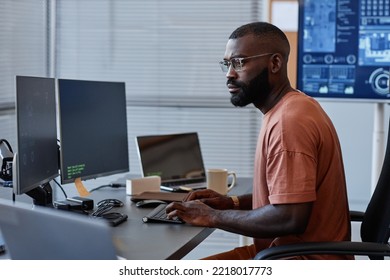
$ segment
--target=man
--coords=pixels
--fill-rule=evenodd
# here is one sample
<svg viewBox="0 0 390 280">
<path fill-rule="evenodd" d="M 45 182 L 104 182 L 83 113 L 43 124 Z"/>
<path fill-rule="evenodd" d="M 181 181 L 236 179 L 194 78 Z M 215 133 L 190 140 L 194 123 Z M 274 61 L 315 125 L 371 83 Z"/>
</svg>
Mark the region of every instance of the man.
<svg viewBox="0 0 390 280">
<path fill-rule="evenodd" d="M 269 23 L 255 22 L 240 27 L 231 34 L 227 43 L 224 58 L 220 65 L 226 73 L 227 85 L 233 105 L 242 107 L 251 103 L 264 114 L 263 122 L 259 135 L 254 166 L 253 193 L 235 198 L 220 195 L 210 190 L 204 190 L 190 193 L 184 203 L 171 203 L 167 208 L 170 217 L 177 216 L 190 224 L 207 227 L 213 227 L 254 238 L 254 245 L 242 247 L 210 257 L 210 259 L 251 259 L 261 250 L 268 247 L 301 242 L 350 240 L 350 223 L 344 170 L 339 140 L 332 122 L 317 102 L 303 93 L 291 87 L 287 74 L 287 63 L 290 50 L 288 40 L 282 31 Z M 318 255 L 302 257 L 312 259 L 348 259 L 352 256 Z"/>
</svg>

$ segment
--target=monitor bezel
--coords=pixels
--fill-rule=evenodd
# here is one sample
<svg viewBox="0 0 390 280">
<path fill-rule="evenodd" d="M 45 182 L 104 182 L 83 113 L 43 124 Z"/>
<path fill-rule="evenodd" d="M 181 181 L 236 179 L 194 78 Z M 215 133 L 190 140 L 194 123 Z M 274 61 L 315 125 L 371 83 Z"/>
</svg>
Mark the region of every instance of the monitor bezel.
<svg viewBox="0 0 390 280">
<path fill-rule="evenodd" d="M 20 179 L 25 175 L 21 173 L 21 169 L 22 170 L 20 166 L 21 162 L 19 157 L 22 144 L 21 141 L 22 134 L 20 130 L 20 123 L 21 119 L 20 114 L 21 110 L 20 105 L 20 94 L 18 94 L 18 81 L 21 79 L 31 79 L 51 81 L 52 84 L 54 103 L 53 102 L 55 115 L 53 115 L 54 119 L 53 125 L 55 126 L 55 144 L 57 148 L 57 131 L 56 112 L 55 79 L 53 78 L 32 76 L 22 76 L 18 75 L 15 77 L 16 87 L 16 104 L 15 108 L 16 116 L 16 132 L 17 146 L 16 151 L 14 154 L 12 169 L 13 185 L 13 190 L 15 194 L 19 195 L 26 194 L 28 195 L 36 193 L 36 189 L 44 187 L 44 188 L 48 188 L 47 184 L 54 179 L 59 176 L 58 159 L 58 150 L 54 151 L 57 156 L 56 161 L 56 171 L 53 170 L 53 173 L 47 175 L 43 178 L 27 186 L 20 185 L 25 181 Z M 33 194 L 33 198 L 38 200 L 40 199 Z M 47 195 L 51 196 L 51 193 L 47 194 Z M 47 200 L 44 197 L 43 200 Z"/>
</svg>

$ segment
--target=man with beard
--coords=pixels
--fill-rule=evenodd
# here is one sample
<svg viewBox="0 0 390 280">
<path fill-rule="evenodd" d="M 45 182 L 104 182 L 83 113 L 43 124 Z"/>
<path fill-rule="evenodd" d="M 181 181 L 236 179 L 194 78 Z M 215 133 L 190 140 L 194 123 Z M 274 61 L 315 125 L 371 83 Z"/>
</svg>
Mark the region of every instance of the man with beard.
<svg viewBox="0 0 390 280">
<path fill-rule="evenodd" d="M 220 63 L 222 70 L 226 72 L 227 84 L 233 105 L 241 107 L 252 104 L 264 114 L 262 126 L 259 135 L 254 166 L 253 193 L 236 197 L 224 196 L 210 190 L 202 190 L 190 193 L 183 203 L 172 203 L 166 207 L 169 217 L 177 216 L 189 224 L 217 228 L 254 238 L 254 244 L 212 256 L 206 259 L 251 259 L 261 250 L 268 247 L 301 242 L 350 240 L 350 221 L 345 177 L 341 150 L 337 134 L 332 122 L 319 104 L 314 99 L 291 87 L 287 74 L 287 63 L 290 50 L 288 40 L 282 31 L 269 23 L 257 22 L 241 26 L 232 33 L 227 43 L 224 58 Z M 348 259 L 352 256 L 322 255 L 299 257 L 307 259 Z"/>
</svg>

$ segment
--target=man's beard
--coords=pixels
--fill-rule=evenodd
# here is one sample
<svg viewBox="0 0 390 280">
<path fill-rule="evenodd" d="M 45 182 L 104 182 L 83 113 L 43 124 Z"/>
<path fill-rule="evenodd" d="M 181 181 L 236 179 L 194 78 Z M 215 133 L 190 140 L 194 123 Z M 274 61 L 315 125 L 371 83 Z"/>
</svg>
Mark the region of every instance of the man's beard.
<svg viewBox="0 0 390 280">
<path fill-rule="evenodd" d="M 228 80 L 227 83 L 235 85 L 241 89 L 237 94 L 231 94 L 231 103 L 235 106 L 240 107 L 244 107 L 251 103 L 255 104 L 260 105 L 264 104 L 265 100 L 268 96 L 270 91 L 270 86 L 268 80 L 268 70 L 266 67 L 262 72 L 250 81 L 248 85 L 238 81 Z"/>
</svg>

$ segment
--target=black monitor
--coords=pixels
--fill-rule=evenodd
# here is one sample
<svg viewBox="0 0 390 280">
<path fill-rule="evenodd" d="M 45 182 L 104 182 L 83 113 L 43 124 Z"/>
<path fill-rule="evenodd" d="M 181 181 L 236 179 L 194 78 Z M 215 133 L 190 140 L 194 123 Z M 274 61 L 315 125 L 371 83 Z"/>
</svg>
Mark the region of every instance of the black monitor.
<svg viewBox="0 0 390 280">
<path fill-rule="evenodd" d="M 52 201 L 52 195 L 50 181 L 59 175 L 59 161 L 57 139 L 55 81 L 53 78 L 18 76 L 16 78 L 16 103 L 17 135 L 17 149 L 14 155 L 13 170 L 13 183 L 14 193 L 19 194 L 26 194 L 34 198 L 34 203 L 41 205 L 51 205 Z"/>
<path fill-rule="evenodd" d="M 78 179 L 82 180 L 90 179 L 129 171 L 128 142 L 126 104 L 125 83 L 121 82 L 89 81 L 83 80 L 58 79 L 59 123 L 60 139 L 61 183 L 71 183 Z"/>
<path fill-rule="evenodd" d="M 364 101 L 385 102 L 390 102 L 389 82 L 390 72 L 390 0 L 375 1 L 359 0 L 299 0 L 298 58 L 297 81 L 297 87 L 309 95 L 315 97 L 339 100 L 344 99 Z"/>
</svg>

